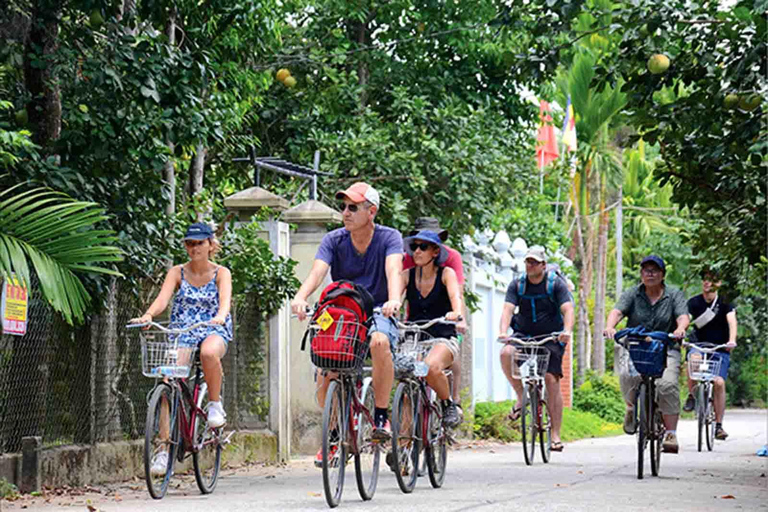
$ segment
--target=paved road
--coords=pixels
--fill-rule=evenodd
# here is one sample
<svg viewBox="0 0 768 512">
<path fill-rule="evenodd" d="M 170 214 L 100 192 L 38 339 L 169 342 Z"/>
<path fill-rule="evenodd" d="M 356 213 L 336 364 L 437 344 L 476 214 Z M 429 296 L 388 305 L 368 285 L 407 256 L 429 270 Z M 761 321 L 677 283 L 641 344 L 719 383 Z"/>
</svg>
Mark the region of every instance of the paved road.
<svg viewBox="0 0 768 512">
<path fill-rule="evenodd" d="M 402 495 L 391 472 L 383 472 L 376 495 L 371 502 L 360 502 L 352 475 L 348 480 L 340 510 L 389 511 L 393 510 L 438 511 L 552 510 L 557 511 L 648 510 L 652 508 L 665 511 L 689 510 L 768 510 L 768 458 L 756 457 L 755 451 L 766 443 L 768 413 L 764 411 L 729 411 L 726 424 L 731 436 L 726 442 L 718 442 L 713 453 L 697 453 L 695 446 L 695 426 L 693 421 L 680 422 L 681 454 L 662 456 L 661 477 L 647 477 L 642 482 L 635 479 L 635 437 L 626 436 L 569 443 L 562 454 L 554 454 L 551 464 L 536 463 L 531 467 L 524 466 L 520 445 L 472 444 L 450 453 L 447 478 L 443 489 L 433 490 L 426 478 L 420 480 L 413 495 Z M 113 487 L 106 494 L 88 493 L 82 496 L 50 497 L 48 503 L 39 498 L 3 504 L 3 510 L 41 511 L 86 510 L 86 499 L 96 509 L 107 512 L 147 511 L 182 512 L 204 511 L 327 510 L 323 494 L 320 474 L 307 458 L 293 461 L 288 467 L 259 467 L 227 472 L 213 495 L 200 496 L 192 479 L 181 482 L 160 502 L 149 499 L 141 481 Z"/>
</svg>

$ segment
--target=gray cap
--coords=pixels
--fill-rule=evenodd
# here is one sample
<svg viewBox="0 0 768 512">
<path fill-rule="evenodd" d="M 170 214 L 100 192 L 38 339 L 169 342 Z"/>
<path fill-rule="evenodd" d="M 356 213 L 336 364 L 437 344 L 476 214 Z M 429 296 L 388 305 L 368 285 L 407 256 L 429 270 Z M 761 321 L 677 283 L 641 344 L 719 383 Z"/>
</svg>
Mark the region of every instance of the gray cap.
<svg viewBox="0 0 768 512">
<path fill-rule="evenodd" d="M 533 259 L 539 262 L 546 262 L 545 249 L 541 246 L 533 246 L 528 249 L 528 251 L 523 259 Z"/>
</svg>

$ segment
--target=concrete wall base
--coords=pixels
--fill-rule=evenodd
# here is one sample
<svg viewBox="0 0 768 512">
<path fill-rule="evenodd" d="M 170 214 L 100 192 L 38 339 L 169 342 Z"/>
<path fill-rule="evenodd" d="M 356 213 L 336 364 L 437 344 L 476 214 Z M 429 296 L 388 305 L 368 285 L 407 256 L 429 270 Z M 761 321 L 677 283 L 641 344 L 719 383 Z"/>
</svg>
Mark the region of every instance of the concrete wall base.
<svg viewBox="0 0 768 512">
<path fill-rule="evenodd" d="M 69 446 L 44 449 L 40 451 L 40 477 L 42 486 L 48 488 L 67 486 L 76 487 L 129 480 L 135 477 L 144 479 L 143 450 L 144 440 L 135 440 L 83 446 Z M 234 434 L 223 453 L 222 467 L 231 467 L 253 462 L 264 462 L 273 463 L 277 461 L 277 437 L 273 432 L 267 430 L 241 431 Z M 0 477 L 18 486 L 21 478 L 21 454 L 0 455 Z M 176 466 L 176 472 L 183 472 L 188 464 L 191 469 L 191 458 L 185 464 Z"/>
</svg>

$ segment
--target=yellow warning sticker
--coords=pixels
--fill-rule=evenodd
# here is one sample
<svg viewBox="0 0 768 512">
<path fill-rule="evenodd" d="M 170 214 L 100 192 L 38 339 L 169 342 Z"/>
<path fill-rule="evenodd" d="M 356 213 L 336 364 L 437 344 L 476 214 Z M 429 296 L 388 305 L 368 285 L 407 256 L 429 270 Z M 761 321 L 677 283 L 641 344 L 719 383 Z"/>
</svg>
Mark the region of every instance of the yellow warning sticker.
<svg viewBox="0 0 768 512">
<path fill-rule="evenodd" d="M 327 310 L 317 318 L 317 322 L 320 327 L 324 331 L 328 330 L 333 323 L 333 318 Z"/>
</svg>

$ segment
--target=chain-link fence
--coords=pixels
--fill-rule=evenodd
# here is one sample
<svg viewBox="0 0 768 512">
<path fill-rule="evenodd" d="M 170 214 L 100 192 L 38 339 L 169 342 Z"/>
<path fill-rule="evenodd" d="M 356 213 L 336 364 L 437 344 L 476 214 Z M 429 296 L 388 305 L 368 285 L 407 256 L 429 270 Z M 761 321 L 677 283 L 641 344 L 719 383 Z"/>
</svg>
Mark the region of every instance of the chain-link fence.
<svg viewBox="0 0 768 512">
<path fill-rule="evenodd" d="M 34 282 L 29 296 L 28 329 L 25 336 L 0 335 L 0 453 L 20 452 L 22 436 L 41 436 L 45 446 L 80 444 L 140 438 L 143 434 L 148 395 L 156 381 L 141 374 L 141 354 L 138 334 L 124 328 L 130 318 L 139 316 L 147 307 L 135 292 L 127 283 L 113 281 L 103 311 L 79 326 L 69 326 L 44 300 Z M 264 428 L 267 424 L 268 403 L 267 346 L 264 340 L 261 317 L 253 302 L 246 297 L 235 297 L 234 304 L 235 336 L 223 361 L 225 377 L 223 397 L 230 428 Z"/>
</svg>

